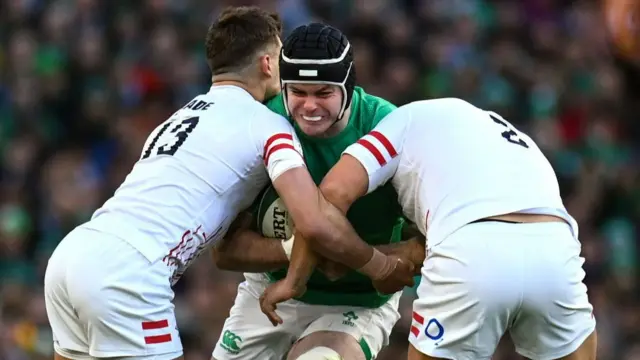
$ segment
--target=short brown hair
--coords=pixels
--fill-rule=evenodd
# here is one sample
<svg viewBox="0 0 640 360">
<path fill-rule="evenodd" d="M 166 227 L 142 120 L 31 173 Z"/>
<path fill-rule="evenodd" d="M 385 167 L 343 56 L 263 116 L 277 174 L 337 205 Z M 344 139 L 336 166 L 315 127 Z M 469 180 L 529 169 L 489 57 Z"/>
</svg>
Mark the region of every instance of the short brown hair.
<svg viewBox="0 0 640 360">
<path fill-rule="evenodd" d="M 250 64 L 254 55 L 265 47 L 276 43 L 276 39 L 280 37 L 282 29 L 282 23 L 277 13 L 269 12 L 254 6 L 244 7 L 227 7 L 210 26 L 206 38 L 206 54 L 208 63 L 213 75 L 229 72 L 239 71 Z"/>
</svg>

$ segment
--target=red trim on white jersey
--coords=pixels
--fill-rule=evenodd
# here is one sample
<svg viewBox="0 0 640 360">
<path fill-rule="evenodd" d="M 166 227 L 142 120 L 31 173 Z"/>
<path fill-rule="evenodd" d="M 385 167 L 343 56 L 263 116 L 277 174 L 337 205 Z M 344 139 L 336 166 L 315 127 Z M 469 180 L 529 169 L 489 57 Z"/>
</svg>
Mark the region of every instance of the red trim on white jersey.
<svg viewBox="0 0 640 360">
<path fill-rule="evenodd" d="M 293 137 L 291 134 L 283 133 L 278 133 L 271 136 L 267 141 L 264 147 L 263 157 L 265 165 L 269 165 L 269 159 L 276 151 L 284 149 L 290 149 L 296 151 L 293 142 Z"/>
<path fill-rule="evenodd" d="M 393 145 L 392 144 L 388 139 L 388 138 L 381 133 L 375 130 L 368 133 L 372 136 L 378 140 L 384 147 L 392 158 L 396 157 L 397 156 L 397 152 Z"/>
<path fill-rule="evenodd" d="M 381 166 L 385 165 L 386 161 L 384 157 L 380 151 L 369 141 L 368 140 L 363 138 L 358 140 L 357 143 L 361 145 L 371 153 L 376 159 Z"/>
<path fill-rule="evenodd" d="M 361 145 L 369 151 L 376 159 L 380 166 L 383 166 L 389 161 L 398 155 L 397 152 L 392 144 L 388 139 L 388 138 L 381 133 L 377 131 L 372 131 L 356 142 Z"/>
</svg>

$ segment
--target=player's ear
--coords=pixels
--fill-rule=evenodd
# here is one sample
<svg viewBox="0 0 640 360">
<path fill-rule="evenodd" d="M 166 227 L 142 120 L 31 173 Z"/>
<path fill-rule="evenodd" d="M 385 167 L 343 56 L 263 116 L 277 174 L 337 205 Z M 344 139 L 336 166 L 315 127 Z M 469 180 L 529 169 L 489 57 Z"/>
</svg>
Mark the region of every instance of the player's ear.
<svg viewBox="0 0 640 360">
<path fill-rule="evenodd" d="M 279 77 L 279 71 L 278 71 L 280 51 L 281 47 L 281 43 L 279 39 L 278 40 L 277 44 L 268 47 L 266 52 L 261 55 L 260 60 L 260 69 L 262 74 L 269 78 Z"/>
<path fill-rule="evenodd" d="M 274 69 L 273 69 L 271 56 L 267 53 L 265 53 L 260 56 L 258 64 L 260 73 L 267 78 L 270 78 L 274 76 Z"/>
</svg>

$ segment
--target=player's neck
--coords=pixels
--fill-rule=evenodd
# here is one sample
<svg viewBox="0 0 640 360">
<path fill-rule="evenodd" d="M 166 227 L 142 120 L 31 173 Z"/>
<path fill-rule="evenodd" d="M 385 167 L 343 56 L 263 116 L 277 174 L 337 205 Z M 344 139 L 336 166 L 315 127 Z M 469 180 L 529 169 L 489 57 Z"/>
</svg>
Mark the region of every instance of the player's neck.
<svg viewBox="0 0 640 360">
<path fill-rule="evenodd" d="M 259 86 L 252 85 L 250 81 L 245 81 L 235 77 L 231 75 L 222 75 L 218 76 L 212 77 L 212 86 L 234 86 L 239 87 L 243 89 L 249 93 L 256 101 L 263 102 L 265 99 L 265 91 Z"/>
</svg>

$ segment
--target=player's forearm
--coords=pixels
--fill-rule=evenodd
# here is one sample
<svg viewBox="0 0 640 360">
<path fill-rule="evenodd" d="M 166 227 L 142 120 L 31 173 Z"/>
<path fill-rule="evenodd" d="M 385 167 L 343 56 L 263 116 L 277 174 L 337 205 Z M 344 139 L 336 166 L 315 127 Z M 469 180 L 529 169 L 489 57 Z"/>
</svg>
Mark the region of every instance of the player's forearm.
<svg viewBox="0 0 640 360">
<path fill-rule="evenodd" d="M 345 215 L 351 206 L 358 198 L 364 194 L 348 188 L 344 186 L 344 184 L 333 180 L 334 176 L 327 176 L 322 182 L 319 187 L 320 190 L 326 200 L 333 205 Z"/>
<path fill-rule="evenodd" d="M 388 266 L 384 255 L 378 250 L 373 248 L 359 237 L 345 216 L 346 213 L 355 200 L 366 193 L 366 186 L 357 187 L 352 189 L 348 189 L 337 182 L 331 181 L 332 177 L 328 175 L 319 187 L 322 193 L 319 202 L 328 221 L 332 225 L 323 228 L 337 230 L 333 236 L 333 241 L 310 241 L 310 247 L 319 254 L 331 260 L 342 264 L 366 275 L 372 279 L 376 279 L 384 273 Z"/>
<path fill-rule="evenodd" d="M 319 235 L 312 238 L 308 237 L 307 243 L 310 250 L 315 251 L 319 254 L 331 260 L 345 265 L 353 269 L 359 269 L 366 264 L 371 257 L 374 249 L 370 246 L 359 237 L 344 215 L 348 210 L 357 197 L 345 191 L 345 188 L 328 176 L 322 182 L 319 188 L 322 194 L 319 197 L 319 203 L 327 220 L 327 224 L 322 227 L 325 233 Z"/>
<path fill-rule="evenodd" d="M 305 286 L 307 282 L 318 262 L 317 255 L 312 251 L 306 238 L 303 237 L 299 232 L 294 235 L 296 235 L 291 255 L 291 258 L 286 278 L 290 282 L 292 287 L 297 289 Z"/>
<path fill-rule="evenodd" d="M 405 241 L 401 241 L 403 242 L 400 242 L 389 244 L 376 245 L 375 248 L 381 252 L 386 255 L 391 255 L 396 254 L 405 249 L 407 245 Z"/>
<path fill-rule="evenodd" d="M 253 231 L 245 229 L 237 232 L 230 237 L 219 243 L 213 250 L 213 256 L 217 267 L 224 270 L 246 272 L 264 272 L 277 270 L 287 266 L 289 261 L 282 246 L 282 242 L 276 239 L 266 238 Z"/>
<path fill-rule="evenodd" d="M 424 235 L 420 234 L 410 239 L 396 243 L 380 245 L 374 247 L 385 255 L 394 255 L 400 258 L 410 261 L 417 269 L 421 268 L 426 255 L 425 240 Z"/>
<path fill-rule="evenodd" d="M 313 238 L 309 237 L 309 245 L 312 250 L 317 252 L 322 256 L 345 265 L 352 269 L 359 270 L 372 259 L 374 249 L 360 238 L 344 215 L 333 205 L 322 199 L 321 204 L 323 214 L 326 221 L 319 229 L 322 233 L 316 234 Z"/>
</svg>

